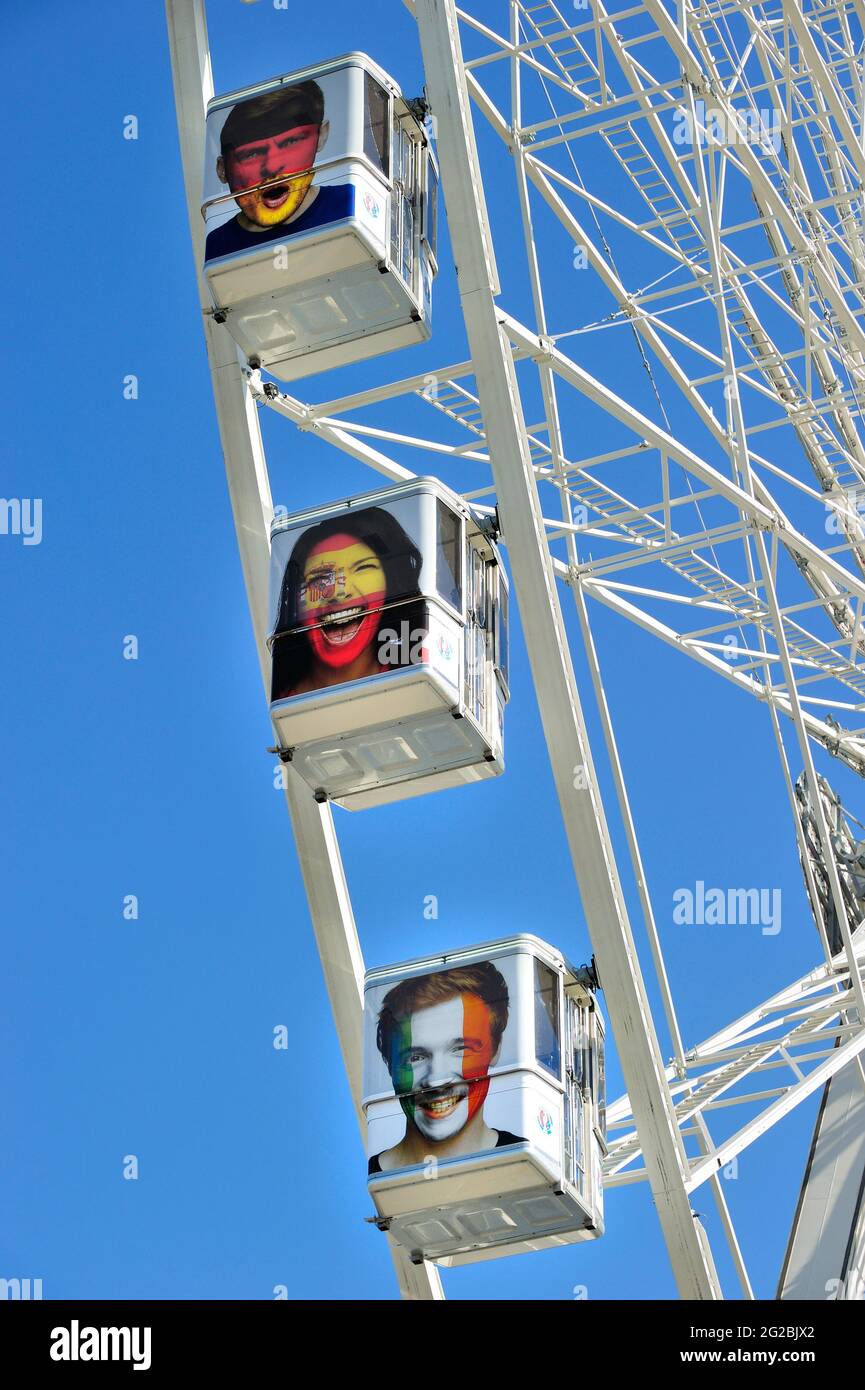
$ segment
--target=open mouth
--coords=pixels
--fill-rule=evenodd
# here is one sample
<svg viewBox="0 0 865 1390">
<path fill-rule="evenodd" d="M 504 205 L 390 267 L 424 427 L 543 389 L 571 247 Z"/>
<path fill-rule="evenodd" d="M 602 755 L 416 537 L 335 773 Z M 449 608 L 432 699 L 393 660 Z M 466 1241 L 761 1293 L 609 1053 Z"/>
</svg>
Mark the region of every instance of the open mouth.
<svg viewBox="0 0 865 1390">
<path fill-rule="evenodd" d="M 426 1118 L 434 1121 L 450 1117 L 465 1097 L 466 1092 L 462 1087 L 443 1093 L 419 1098 L 419 1107 Z"/>
<path fill-rule="evenodd" d="M 326 614 L 321 620 L 321 628 L 322 636 L 329 645 L 338 646 L 348 643 L 357 635 L 363 620 L 366 615 L 366 609 L 362 606 L 354 606 Z"/>
<path fill-rule="evenodd" d="M 276 209 L 282 206 L 287 200 L 290 194 L 290 185 L 287 183 L 281 183 L 260 191 L 261 200 L 266 207 L 270 209 Z"/>
</svg>

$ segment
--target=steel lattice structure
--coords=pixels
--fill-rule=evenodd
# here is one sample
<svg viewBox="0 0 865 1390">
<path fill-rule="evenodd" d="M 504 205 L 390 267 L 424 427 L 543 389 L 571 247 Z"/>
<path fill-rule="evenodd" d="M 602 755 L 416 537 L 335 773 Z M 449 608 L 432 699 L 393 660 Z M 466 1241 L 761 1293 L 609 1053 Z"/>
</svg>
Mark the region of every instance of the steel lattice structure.
<svg viewBox="0 0 865 1390">
<path fill-rule="evenodd" d="M 475 506 L 498 506 L 564 824 L 629 1094 L 611 1106 L 607 1186 L 649 1181 L 682 1297 L 722 1297 L 709 1242 L 689 1203 L 696 1188 L 711 1182 L 745 1297 L 754 1296 L 718 1178 L 720 1167 L 840 1072 L 865 1084 L 865 928 L 840 877 L 825 800 L 813 796 L 814 836 L 809 843 L 796 803 L 795 767 L 812 789 L 834 759 L 865 775 L 865 437 L 861 415 L 865 396 L 865 81 L 862 7 L 854 0 L 720 0 L 676 5 L 650 0 L 609 11 L 600 0 L 564 5 L 503 0 L 458 10 L 452 0 L 405 0 L 418 26 L 468 342 L 468 359 L 400 379 L 386 358 L 378 387 L 314 404 L 273 388 L 239 359 L 231 340 L 204 316 L 229 481 L 263 672 L 270 490 L 255 408 L 270 409 L 392 480 L 412 476 L 392 455 L 418 451 L 418 474 L 457 465 L 463 494 Z M 592 633 L 592 612 L 598 603 L 765 705 L 821 941 L 817 968 L 697 1046 L 681 1038 Z M 330 812 L 290 779 L 287 799 L 352 1091 L 359 1099 L 361 956 Z M 201 264 L 197 179 L 210 66 L 201 0 L 166 0 L 192 229 Z M 493 136 L 499 162 L 508 161 L 521 215 L 533 318 L 528 324 L 507 311 L 483 184 Z M 633 876 L 663 1001 L 663 1018 L 652 1019 L 593 758 L 607 759 L 630 852 L 620 871 Z M 539 247 L 555 239 L 598 281 L 606 310 L 581 322 Z M 591 673 L 604 744 L 590 748 L 561 605 L 575 605 L 582 659 Z M 640 391 L 586 370 L 598 334 L 616 334 L 633 360 Z M 440 1297 L 437 1272 L 394 1257 L 405 1296 Z M 843 1254 L 843 1275 L 863 1272 L 865 1240 L 858 1206 Z M 709 1129 L 718 1111 L 741 1107 L 742 1122 L 717 1143 Z M 827 884 L 817 884 L 814 845 L 822 849 Z M 861 1155 L 861 1108 L 848 1144 Z M 585 770 L 584 791 L 574 791 L 573 769 Z M 658 1033 L 673 1050 L 665 1064 Z"/>
</svg>

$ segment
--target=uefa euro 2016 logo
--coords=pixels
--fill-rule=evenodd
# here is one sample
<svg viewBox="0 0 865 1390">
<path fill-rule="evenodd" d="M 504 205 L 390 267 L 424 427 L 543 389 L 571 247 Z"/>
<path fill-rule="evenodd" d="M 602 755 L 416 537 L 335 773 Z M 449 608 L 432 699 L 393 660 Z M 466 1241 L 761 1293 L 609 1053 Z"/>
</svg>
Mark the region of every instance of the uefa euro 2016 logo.
<svg viewBox="0 0 865 1390">
<path fill-rule="evenodd" d="M 543 1107 L 539 1109 L 537 1117 L 541 1131 L 548 1135 L 552 1134 L 554 1125 L 553 1116 Z"/>
<path fill-rule="evenodd" d="M 365 208 L 373 218 L 378 218 L 380 214 L 380 204 L 371 193 L 366 192 L 363 199 Z"/>
</svg>

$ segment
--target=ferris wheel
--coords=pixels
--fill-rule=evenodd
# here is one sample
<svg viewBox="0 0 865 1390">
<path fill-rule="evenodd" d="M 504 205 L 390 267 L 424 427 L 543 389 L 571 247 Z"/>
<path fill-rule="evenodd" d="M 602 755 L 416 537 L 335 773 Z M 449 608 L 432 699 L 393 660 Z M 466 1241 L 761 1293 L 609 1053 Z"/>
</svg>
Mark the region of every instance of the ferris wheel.
<svg viewBox="0 0 865 1390">
<path fill-rule="evenodd" d="M 865 775 L 865 220 L 865 55 L 857 0 L 648 0 L 609 11 L 601 0 L 408 1 L 424 62 L 425 95 L 407 97 L 370 56 L 352 53 L 235 93 L 213 95 L 203 0 L 166 0 L 186 190 L 213 385 L 243 569 L 297 849 L 348 1078 L 370 1149 L 370 1190 L 406 1298 L 441 1298 L 437 1267 L 599 1236 L 614 1218 L 617 1187 L 648 1183 L 681 1298 L 723 1298 L 714 1252 L 692 1200 L 710 1187 L 744 1298 L 754 1294 L 720 1171 L 810 1097 L 823 1096 L 778 1289 L 779 1298 L 862 1298 L 865 1272 L 865 869 L 858 778 Z M 796 979 L 780 971 L 770 998 L 750 998 L 710 1037 L 684 1037 L 641 850 L 594 629 L 601 609 L 663 645 L 761 706 L 803 872 L 803 918 L 813 917 L 813 968 Z M 576 970 L 556 948 L 528 937 L 369 972 L 366 981 L 331 805 L 371 814 L 383 803 L 501 774 L 505 761 L 508 593 L 515 595 L 562 818 L 595 960 Z M 370 468 L 368 492 L 275 520 L 257 412 L 270 411 Z M 406 376 L 397 353 L 431 334 L 440 181 L 470 357 Z M 420 1028 L 480 999 L 478 1063 L 452 1088 L 429 1081 L 437 1039 Z M 500 284 L 491 188 L 510 178 L 525 245 L 520 317 L 508 304 L 513 268 Z M 333 399 L 304 400 L 302 378 L 379 357 L 379 383 Z M 627 1093 L 603 1107 L 601 1000 Z M 482 1151 L 454 1148 L 458 1113 L 478 1125 L 498 1097 Z M 563 297 L 560 246 L 593 289 Z M 524 1011 L 537 1039 L 533 1054 L 506 1049 Z M 293 130 L 312 142 L 293 165 L 278 144 Z M 459 491 L 436 479 L 442 461 L 465 471 Z M 713 907 L 749 912 L 751 889 Z M 363 634 L 382 636 L 386 645 L 369 666 Z M 409 447 L 423 460 L 415 474 L 392 456 Z M 544 1138 L 520 1133 L 529 1109 Z M 425 1170 L 424 1144 L 447 1158 Z M 638 948 L 654 967 L 649 987 Z M 408 1029 L 412 1048 L 393 1061 Z"/>
</svg>

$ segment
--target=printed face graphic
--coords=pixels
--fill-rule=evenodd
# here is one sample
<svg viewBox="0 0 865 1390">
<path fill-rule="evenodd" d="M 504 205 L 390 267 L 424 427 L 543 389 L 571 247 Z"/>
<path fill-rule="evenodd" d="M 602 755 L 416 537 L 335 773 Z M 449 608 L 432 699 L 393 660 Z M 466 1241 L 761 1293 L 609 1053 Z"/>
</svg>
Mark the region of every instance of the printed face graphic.
<svg viewBox="0 0 865 1390">
<path fill-rule="evenodd" d="M 490 1014 L 487 1005 L 477 995 L 466 993 L 432 1006 L 418 1010 L 401 1021 L 392 1041 L 391 1075 L 404 1112 L 424 1137 L 434 1142 L 441 1142 L 458 1134 L 484 1103 L 489 1087 L 488 1070 L 493 1058 Z"/>
<path fill-rule="evenodd" d="M 299 611 L 303 624 L 319 624 L 310 629 L 309 640 L 316 657 L 328 667 L 345 667 L 355 661 L 372 642 L 380 624 L 380 610 L 386 595 L 386 580 L 381 560 L 375 552 L 353 535 L 343 533 L 324 539 L 312 550 L 305 564 L 301 587 Z"/>
<path fill-rule="evenodd" d="M 312 165 L 316 156 L 321 127 L 307 124 L 238 146 L 225 154 L 224 175 L 237 203 L 250 221 L 264 227 L 276 225 L 292 215 L 300 207 L 313 180 Z M 286 174 L 286 179 L 244 196 L 240 191 Z"/>
</svg>

